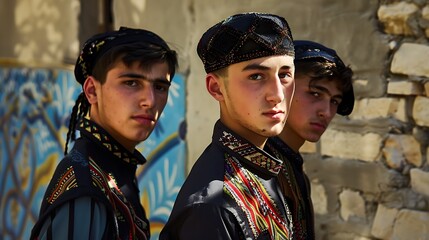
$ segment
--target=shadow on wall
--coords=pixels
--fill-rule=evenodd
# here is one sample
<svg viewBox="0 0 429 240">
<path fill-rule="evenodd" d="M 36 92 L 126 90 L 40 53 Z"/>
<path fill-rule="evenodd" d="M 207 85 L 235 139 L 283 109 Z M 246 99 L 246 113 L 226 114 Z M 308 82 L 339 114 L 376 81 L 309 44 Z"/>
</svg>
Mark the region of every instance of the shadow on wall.
<svg viewBox="0 0 429 240">
<path fill-rule="evenodd" d="M 50 180 L 58 161 L 62 159 L 71 110 L 80 91 L 80 85 L 77 84 L 71 71 L 60 69 L 3 68 L 0 72 L 0 127 L 0 239 L 28 239 L 34 223 L 38 217 L 38 213 L 45 189 Z M 141 195 L 141 199 L 151 223 L 152 236 L 156 239 L 162 227 L 167 220 L 178 192 L 185 178 L 186 144 L 184 140 L 186 134 L 185 119 L 185 88 L 183 76 L 176 74 L 171 87 L 169 99 L 160 121 L 151 136 L 142 144 L 138 146 L 148 161 L 144 166 L 140 166 L 137 174 Z"/>
</svg>

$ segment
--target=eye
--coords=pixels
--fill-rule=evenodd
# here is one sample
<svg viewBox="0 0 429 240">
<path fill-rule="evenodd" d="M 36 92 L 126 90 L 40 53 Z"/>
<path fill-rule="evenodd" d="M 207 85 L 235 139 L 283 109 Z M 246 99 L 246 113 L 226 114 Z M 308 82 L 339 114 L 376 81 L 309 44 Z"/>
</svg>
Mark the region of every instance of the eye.
<svg viewBox="0 0 429 240">
<path fill-rule="evenodd" d="M 284 73 L 281 73 L 277 76 L 280 76 L 278 77 L 282 79 L 287 78 L 292 78 L 292 73 L 288 72 Z"/>
<path fill-rule="evenodd" d="M 170 84 L 160 82 L 158 83 L 155 82 L 154 84 L 154 88 L 158 91 L 163 92 L 167 92 L 169 90 Z"/>
<path fill-rule="evenodd" d="M 310 94 L 317 98 L 320 97 L 321 94 L 319 92 L 315 91 L 310 91 Z"/>
<path fill-rule="evenodd" d="M 249 76 L 249 79 L 252 80 L 262 80 L 263 78 L 264 77 L 260 74 L 253 74 Z"/>
<path fill-rule="evenodd" d="M 279 76 L 279 78 L 282 83 L 286 83 L 286 84 L 292 81 L 293 79 L 292 73 L 290 72 L 282 72 L 284 73 L 279 73 L 278 78 Z"/>
<path fill-rule="evenodd" d="M 331 102 L 333 105 L 337 106 L 341 103 L 341 99 L 332 99 Z"/>
<path fill-rule="evenodd" d="M 125 85 L 131 87 L 137 87 L 138 85 L 138 81 L 134 80 L 127 80 L 123 82 L 124 84 Z"/>
</svg>

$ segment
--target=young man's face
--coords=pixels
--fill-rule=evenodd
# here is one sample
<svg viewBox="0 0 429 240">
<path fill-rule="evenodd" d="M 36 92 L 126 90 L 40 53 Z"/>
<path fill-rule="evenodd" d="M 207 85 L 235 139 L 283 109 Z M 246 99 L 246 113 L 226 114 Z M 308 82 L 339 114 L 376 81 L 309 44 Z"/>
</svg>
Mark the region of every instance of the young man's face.
<svg viewBox="0 0 429 240">
<path fill-rule="evenodd" d="M 166 104 L 168 97 L 168 91 L 170 83 L 170 77 L 168 63 L 157 63 L 147 70 L 142 69 L 137 62 L 128 67 L 120 61 L 107 73 L 105 84 L 101 85 L 98 81 L 94 80 L 95 92 L 95 101 L 91 102 L 91 119 L 100 125 L 125 147 L 129 150 L 133 150 L 135 146 L 148 137 L 154 128 Z"/>
<path fill-rule="evenodd" d="M 228 68 L 228 76 L 220 82 L 223 99 L 221 102 L 221 118 L 224 124 L 249 141 L 258 146 L 262 146 L 267 138 L 279 134 L 283 128 L 285 122 L 289 111 L 290 101 L 293 94 L 294 84 L 293 78 L 294 68 L 293 57 L 284 55 L 282 56 L 274 56 L 259 58 L 230 65 Z"/>
<path fill-rule="evenodd" d="M 335 115 L 337 111 L 338 106 L 341 102 L 342 97 L 342 93 L 339 89 L 336 81 L 331 81 L 324 79 L 310 82 L 310 76 L 297 76 L 295 79 L 296 88 L 289 116 L 281 137 L 287 139 L 287 142 L 291 143 L 299 148 L 305 141 L 316 142 L 324 132 Z"/>
</svg>

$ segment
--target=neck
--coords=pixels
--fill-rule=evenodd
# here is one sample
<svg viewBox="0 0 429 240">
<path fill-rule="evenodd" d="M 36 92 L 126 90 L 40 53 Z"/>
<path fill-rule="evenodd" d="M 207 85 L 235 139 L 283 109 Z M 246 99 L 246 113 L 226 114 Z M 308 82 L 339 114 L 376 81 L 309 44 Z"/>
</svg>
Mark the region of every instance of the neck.
<svg viewBox="0 0 429 240">
<path fill-rule="evenodd" d="M 291 129 L 286 126 L 285 127 L 281 133 L 278 136 L 282 141 L 288 145 L 291 149 L 297 153 L 299 152 L 299 150 L 305 142 L 305 140 L 300 137 L 296 132 L 291 130 Z"/>
<path fill-rule="evenodd" d="M 124 137 L 117 133 L 111 129 L 107 128 L 98 118 L 97 115 L 90 115 L 90 117 L 89 119 L 99 125 L 105 131 L 114 139 L 127 150 L 131 153 L 133 153 L 137 144 L 136 142 L 130 141 Z"/>
<path fill-rule="evenodd" d="M 221 118 L 221 122 L 228 128 L 235 132 L 236 134 L 245 139 L 257 147 L 261 149 L 263 149 L 268 138 L 264 136 L 258 134 L 252 131 L 247 130 L 249 129 L 238 128 L 236 127 L 232 124 L 228 124 L 228 122 Z"/>
<path fill-rule="evenodd" d="M 250 142 L 256 146 L 261 149 L 263 149 L 267 140 L 268 139 L 264 137 L 262 141 L 262 139 L 260 140 L 253 140 L 253 141 L 246 139 Z"/>
</svg>

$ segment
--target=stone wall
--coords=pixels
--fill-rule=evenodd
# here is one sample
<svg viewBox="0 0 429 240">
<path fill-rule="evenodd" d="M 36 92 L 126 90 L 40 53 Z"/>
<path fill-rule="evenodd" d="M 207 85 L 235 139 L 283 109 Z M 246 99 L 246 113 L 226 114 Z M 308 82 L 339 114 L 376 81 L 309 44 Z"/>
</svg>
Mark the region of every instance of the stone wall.
<svg viewBox="0 0 429 240">
<path fill-rule="evenodd" d="M 429 2 L 417 0 L 413 1 L 381 1 L 376 12 L 379 23 L 379 31 L 383 35 L 389 50 L 385 58 L 385 68 L 380 78 L 387 84 L 381 96 L 369 97 L 364 94 L 357 94 L 358 99 L 353 112 L 348 119 L 336 118 L 318 143 L 305 145 L 306 170 L 312 182 L 312 197 L 315 209 L 318 239 L 429 239 L 429 127 L 429 48 L 428 44 L 429 30 Z M 355 87 L 370 86 L 373 79 L 364 79 L 360 78 L 355 80 Z"/>
</svg>

